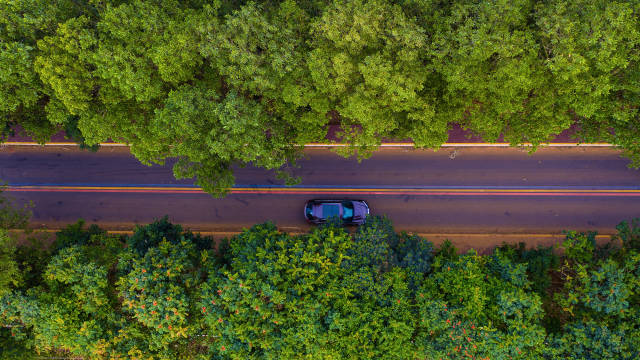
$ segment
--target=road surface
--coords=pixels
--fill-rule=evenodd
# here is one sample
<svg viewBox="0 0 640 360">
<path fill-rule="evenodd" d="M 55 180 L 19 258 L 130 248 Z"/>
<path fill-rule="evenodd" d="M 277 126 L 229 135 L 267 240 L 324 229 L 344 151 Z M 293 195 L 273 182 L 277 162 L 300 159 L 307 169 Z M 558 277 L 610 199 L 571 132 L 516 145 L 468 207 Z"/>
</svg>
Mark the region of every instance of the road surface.
<svg viewBox="0 0 640 360">
<path fill-rule="evenodd" d="M 344 159 L 325 149 L 306 149 L 306 157 L 293 173 L 302 177 L 303 183 L 293 188 L 285 187 L 272 172 L 254 168 L 237 169 L 237 186 L 225 199 L 215 199 L 194 187 L 192 180 L 174 180 L 170 165 L 149 167 L 142 165 L 129 154 L 127 148 L 103 148 L 97 153 L 81 151 L 71 147 L 0 147 L 0 178 L 10 185 L 9 194 L 19 202 L 34 201 L 33 225 L 57 228 L 82 218 L 110 229 L 130 229 L 135 224 L 145 224 L 165 215 L 172 221 L 198 231 L 236 231 L 264 221 L 273 221 L 283 230 L 297 232 L 309 229 L 301 213 L 307 199 L 341 197 L 364 199 L 369 202 L 373 214 L 388 215 L 398 230 L 434 234 L 557 234 L 564 229 L 597 230 L 605 234 L 614 233 L 616 224 L 622 220 L 640 216 L 640 171 L 627 168 L 628 161 L 614 148 L 545 148 L 530 156 L 525 150 L 510 148 L 452 148 L 435 152 L 430 150 L 384 149 L 360 163 L 353 159 Z"/>
</svg>

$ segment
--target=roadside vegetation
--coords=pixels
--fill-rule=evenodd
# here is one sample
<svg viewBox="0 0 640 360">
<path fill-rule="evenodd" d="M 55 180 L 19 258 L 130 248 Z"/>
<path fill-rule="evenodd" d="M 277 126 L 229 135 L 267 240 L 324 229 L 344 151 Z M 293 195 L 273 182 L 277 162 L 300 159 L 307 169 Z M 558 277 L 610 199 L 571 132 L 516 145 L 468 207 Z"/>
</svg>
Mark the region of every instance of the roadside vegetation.
<svg viewBox="0 0 640 360">
<path fill-rule="evenodd" d="M 158 163 L 171 156 L 180 158 L 173 171 L 177 177 L 194 177 L 207 192 L 220 195 L 234 183 L 232 164 L 250 164 L 272 169 L 287 169 L 301 154 L 297 145 L 325 139 L 328 124 L 342 125 L 342 141 L 354 145 L 341 151 L 365 156 L 377 147 L 383 138 L 413 139 L 418 147 L 436 148 L 447 140 L 447 132 L 454 122 L 492 142 L 502 135 L 514 145 L 526 142 L 538 144 L 575 125 L 581 140 L 617 143 L 640 166 L 640 0 L 498 0 L 494 1 L 382 0 L 219 1 L 136 0 L 4 0 L 0 2 L 0 134 L 6 135 L 17 125 L 40 142 L 61 129 L 85 147 L 110 139 L 130 143 L 132 153 L 143 163 Z"/>
<path fill-rule="evenodd" d="M 607 245 L 595 244 L 595 233 L 568 232 L 559 249 L 504 245 L 483 256 L 472 250 L 460 255 L 448 241 L 436 249 L 426 238 L 395 232 L 388 219 L 375 217 L 351 233 L 329 223 L 297 237 L 281 232 L 271 223 L 259 224 L 231 238 L 216 242 L 161 219 L 149 225 L 136 227 L 132 236 L 111 235 L 94 225 L 88 227 L 81 221 L 58 232 L 50 247 L 38 246 L 36 242 L 14 241 L 5 230 L 0 231 L 0 359 L 70 358 L 77 359 L 554 359 L 637 359 L 640 355 L 640 219 L 622 223 Z M 6 205 L 0 210 L 3 214 L 15 211 Z M 4 222 L 2 229 L 16 224 Z"/>
</svg>

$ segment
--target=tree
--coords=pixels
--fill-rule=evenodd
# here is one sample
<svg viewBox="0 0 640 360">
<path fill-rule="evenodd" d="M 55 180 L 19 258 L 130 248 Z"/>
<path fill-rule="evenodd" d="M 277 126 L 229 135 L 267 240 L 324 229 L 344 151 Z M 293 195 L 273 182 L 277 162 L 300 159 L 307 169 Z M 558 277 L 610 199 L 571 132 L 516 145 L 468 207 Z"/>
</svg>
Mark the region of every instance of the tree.
<svg viewBox="0 0 640 360">
<path fill-rule="evenodd" d="M 189 7 L 189 3 L 133 1 L 129 4 L 107 4 L 100 12 L 97 21 L 84 16 L 73 18 L 59 26 L 55 35 L 46 37 L 38 43 L 42 54 L 36 60 L 36 68 L 40 76 L 53 93 L 52 99 L 47 106 L 48 116 L 54 123 L 76 123 L 89 147 L 109 138 L 129 143 L 131 151 L 144 164 L 161 163 L 168 157 L 178 157 L 173 173 L 180 178 L 196 177 L 196 183 L 206 191 L 218 195 L 225 194 L 234 182 L 231 166 L 235 163 L 256 165 L 270 169 L 277 169 L 299 157 L 299 151 L 292 140 L 303 133 L 306 140 L 319 129 L 316 122 L 300 131 L 298 117 L 304 113 L 305 101 L 292 107 L 274 96 L 281 91 L 244 93 L 254 87 L 232 81 L 233 72 L 242 72 L 241 64 L 228 63 L 236 57 L 229 54 L 226 58 L 218 49 L 226 49 L 234 54 L 242 49 L 233 48 L 235 43 L 249 46 L 248 51 L 257 51 L 254 45 L 242 43 L 238 29 L 243 20 L 235 21 L 229 16 L 226 29 L 219 24 L 216 6 Z M 286 3 L 278 13 L 277 21 L 292 27 L 301 14 L 293 3 Z M 289 98 L 295 97 L 297 83 L 308 83 L 297 78 L 288 80 L 288 85 L 278 80 L 277 86 L 287 88 Z M 285 79 L 287 71 L 300 68 L 285 61 L 272 76 Z M 289 45 L 288 33 L 279 33 L 281 45 Z M 275 47 L 274 51 L 283 56 L 288 54 L 288 50 Z"/>
<path fill-rule="evenodd" d="M 143 226 L 137 226 L 132 236 L 127 239 L 127 246 L 134 255 L 143 258 L 149 249 L 158 247 L 160 243 L 164 241 L 177 246 L 185 241 L 193 244 L 198 252 L 211 249 L 212 239 L 209 237 L 205 237 L 198 234 L 193 234 L 191 231 L 185 230 L 179 225 L 172 224 L 168 220 L 168 215 L 150 224 Z"/>
<path fill-rule="evenodd" d="M 374 149 L 384 137 L 397 139 L 412 138 L 419 147 L 437 147 L 447 139 L 447 124 L 434 119 L 434 99 L 428 88 L 429 73 L 424 50 L 428 43 L 428 37 L 424 29 L 413 19 L 405 15 L 400 6 L 381 1 L 356 1 L 334 2 L 312 23 L 313 49 L 309 52 L 307 62 L 315 88 L 329 101 L 327 110 L 337 110 L 342 128 L 342 140 L 357 147 L 358 151 Z M 351 148 L 349 154 L 356 148 Z"/>
<path fill-rule="evenodd" d="M 79 246 L 72 246 L 62 250 L 52 258 L 45 272 L 45 286 L 38 291 L 34 289 L 28 292 L 38 312 L 31 321 L 24 324 L 33 328 L 35 347 L 47 351 L 62 349 L 76 355 L 93 357 L 99 356 L 107 351 L 108 343 L 122 320 L 115 308 L 115 300 L 109 287 L 108 275 L 109 267 L 96 262 L 88 256 L 88 251 Z"/>
<path fill-rule="evenodd" d="M 398 263 L 397 255 L 394 250 L 398 246 L 399 240 L 398 234 L 394 230 L 391 221 L 385 217 L 372 217 L 367 218 L 365 223 L 357 229 L 353 237 L 354 244 L 348 253 L 350 259 L 344 264 L 353 268 L 368 267 L 373 269 L 375 273 L 387 271 Z"/>
<path fill-rule="evenodd" d="M 407 279 L 411 288 L 415 288 L 421 284 L 424 277 L 430 273 L 433 260 L 433 244 L 425 239 L 415 234 L 411 235 L 402 232 L 400 237 L 396 251 L 398 260 L 398 266 L 407 269 Z"/>
<path fill-rule="evenodd" d="M 636 358 L 640 352 L 640 344 L 637 337 L 640 332 L 640 323 L 637 308 L 640 297 L 640 255 L 632 248 L 611 248 L 612 244 L 605 245 L 609 251 L 603 252 L 593 241 L 593 233 L 587 235 L 568 232 L 567 239 L 564 243 L 567 260 L 559 272 L 564 282 L 562 289 L 555 294 L 555 300 L 564 313 L 562 331 L 549 337 L 551 346 L 547 355 L 551 358 L 562 358 L 570 354 L 587 358 L 612 358 L 629 359 Z M 612 238 L 613 243 L 619 238 L 626 239 L 631 231 L 628 227 L 628 223 L 623 222 L 618 227 L 620 233 Z M 629 244 L 623 241 L 622 246 Z"/>
<path fill-rule="evenodd" d="M 362 268 L 350 271 L 345 278 L 330 294 L 337 294 L 332 300 L 331 309 L 327 320 L 329 329 L 328 334 L 330 344 L 337 344 L 341 358 L 373 358 L 406 359 L 419 355 L 412 342 L 417 326 L 415 311 L 414 291 L 409 288 L 407 270 L 395 267 L 384 273 L 377 273 L 371 268 Z"/>
<path fill-rule="evenodd" d="M 513 144 L 528 142 L 536 144 L 546 141 L 571 125 L 572 120 L 555 106 L 555 91 L 551 75 L 545 68 L 539 56 L 540 47 L 537 43 L 534 29 L 530 27 L 529 19 L 533 4 L 530 0 L 481 2 L 463 0 L 454 2 L 444 20 L 435 20 L 437 25 L 430 49 L 433 58 L 433 69 L 439 73 L 446 83 L 436 114 L 438 120 L 447 123 L 458 123 L 478 134 L 482 135 L 484 140 L 495 141 L 502 135 Z"/>
<path fill-rule="evenodd" d="M 552 341 L 548 349 L 547 357 L 551 359 L 563 359 L 569 356 L 579 358 L 602 359 L 632 359 L 636 357 L 638 353 L 625 348 L 624 343 L 625 333 L 609 329 L 606 325 L 593 321 L 589 321 L 585 323 L 580 322 L 571 324 L 565 327 L 563 335 L 556 336 Z"/>
<path fill-rule="evenodd" d="M 229 252 L 230 262 L 228 268 L 211 269 L 207 282 L 203 285 L 198 306 L 199 312 L 203 315 L 208 334 L 217 339 L 209 345 L 209 353 L 215 356 L 236 358 L 249 357 L 296 357 L 301 355 L 330 356 L 337 353 L 326 337 L 327 326 L 325 321 L 330 305 L 341 293 L 332 291 L 344 271 L 341 265 L 345 258 L 345 252 L 350 246 L 349 235 L 340 229 L 326 228 L 316 229 L 309 234 L 293 237 L 279 232 L 273 224 L 258 225 L 231 239 Z"/>
<path fill-rule="evenodd" d="M 13 133 L 16 125 L 39 142 L 45 142 L 56 130 L 56 122 L 51 123 L 46 111 L 52 95 L 51 89 L 40 79 L 35 63 L 40 54 L 37 44 L 43 37 L 53 35 L 60 24 L 85 12 L 92 13 L 92 6 L 69 0 L 41 1 L 42 0 L 22 1 L 7 0 L 0 3 L 0 140 Z"/>
<path fill-rule="evenodd" d="M 541 44 L 544 50 L 546 66 L 553 75 L 557 95 L 556 106 L 572 115 L 572 121 L 576 121 L 580 128 L 580 137 L 586 141 L 608 141 L 620 145 L 631 158 L 635 166 L 639 165 L 639 144 L 637 140 L 640 136 L 640 109 L 637 105 L 640 101 L 640 92 L 638 77 L 640 70 L 640 18 L 637 1 L 552 1 L 536 7 L 536 21 Z"/>
<path fill-rule="evenodd" d="M 562 245 L 565 251 L 566 258 L 577 263 L 589 263 L 593 260 L 596 247 L 595 238 L 597 234 L 596 232 L 581 233 L 573 231 L 568 231 Z"/>
<path fill-rule="evenodd" d="M 308 233 L 294 236 L 281 232 L 271 222 L 255 226 L 219 244 L 214 253 L 210 239 L 190 233 L 164 219 L 137 228 L 130 238 L 113 236 L 96 227 L 85 227 L 81 221 L 58 232 L 49 257 L 36 254 L 33 268 L 24 267 L 25 252 L 12 255 L 23 281 L 11 284 L 0 297 L 0 357 L 16 359 L 33 357 L 33 353 L 91 358 L 189 359 L 300 358 L 309 357 L 363 359 L 461 358 L 520 359 L 610 358 L 635 359 L 640 351 L 640 254 L 633 248 L 636 220 L 619 225 L 620 233 L 605 247 L 593 243 L 593 233 L 566 232 L 564 265 L 558 269 L 546 266 L 547 250 L 503 246 L 484 256 L 472 251 L 458 256 L 449 242 L 433 255 L 432 244 L 415 235 L 396 234 L 388 219 L 372 217 L 354 235 L 330 223 L 313 229 Z M 552 271 L 553 282 L 540 293 L 531 282 L 541 276 L 538 270 Z"/>
<path fill-rule="evenodd" d="M 82 223 L 62 231 L 67 236 L 59 242 L 53 258 L 36 248 L 30 249 L 26 246 L 21 246 L 16 256 L 24 281 L 2 298 L 3 315 L 0 322 L 10 329 L 12 344 L 28 353 L 35 351 L 45 353 L 68 352 L 82 356 L 96 356 L 106 351 L 108 339 L 117 323 L 118 315 L 114 309 L 115 299 L 109 285 L 108 271 L 113 265 L 121 244 L 117 239 L 100 232 L 90 235 L 83 231 Z"/>
<path fill-rule="evenodd" d="M 12 128 L 18 121 L 40 139 L 50 135 L 52 126 L 44 119 L 38 119 L 42 114 L 42 109 L 38 108 L 37 104 L 41 95 L 40 83 L 33 69 L 33 47 L 19 42 L 4 42 L 0 43 L 0 64 L 2 64 L 0 74 L 0 112 L 4 121 L 0 125 L 0 139 L 10 134 Z"/>
<path fill-rule="evenodd" d="M 180 178 L 196 177 L 196 183 L 206 191 L 215 194 L 224 194 L 235 183 L 231 167 L 234 162 L 249 163 L 271 169 L 280 167 L 296 156 L 297 150 L 288 144 L 284 134 L 271 126 L 273 120 L 260 104 L 231 91 L 224 98 L 203 86 L 185 86 L 170 93 L 162 110 L 158 110 L 153 120 L 154 129 L 158 129 L 156 139 L 167 140 L 158 143 L 171 148 L 171 155 L 180 157 L 174 168 L 174 174 Z M 266 136 L 265 129 L 273 129 L 271 136 Z"/>
<path fill-rule="evenodd" d="M 33 205 L 29 203 L 24 205 L 21 207 L 15 205 L 11 199 L 6 197 L 2 192 L 7 185 L 0 183 L 0 229 L 26 229 L 31 215 L 30 209 Z"/>
<path fill-rule="evenodd" d="M 189 346 L 207 339 L 198 337 L 196 301 L 196 292 L 202 282 L 202 268 L 208 266 L 214 259 L 208 251 L 211 244 L 211 239 L 194 235 L 168 223 L 166 218 L 144 227 L 139 227 L 134 235 L 128 240 L 129 246 L 118 260 L 119 279 L 116 284 L 123 314 L 134 323 L 123 326 L 119 335 L 114 342 L 116 347 L 122 347 L 140 354 L 153 354 L 162 359 L 182 357 L 189 353 Z M 132 338 L 136 340 L 132 349 L 131 344 Z"/>
<path fill-rule="evenodd" d="M 325 140 L 328 125 L 341 125 L 340 139 L 350 145 L 336 151 L 344 155 L 368 156 L 384 139 L 412 139 L 418 147 L 436 148 L 446 141 L 451 122 L 459 124 L 491 142 L 502 136 L 515 145 L 525 142 L 540 144 L 576 124 L 582 141 L 609 141 L 621 146 L 637 166 L 640 151 L 638 77 L 640 33 L 636 0 L 619 2 L 581 0 L 570 4 L 557 0 L 541 3 L 530 0 L 481 2 L 466 0 L 447 2 L 424 0 L 383 1 L 367 0 L 242 2 L 238 1 L 145 1 L 5 0 L 0 7 L 0 140 L 19 126 L 41 143 L 60 128 L 83 147 L 95 150 L 98 143 L 111 139 L 128 143 L 133 154 L 144 164 L 162 163 L 168 158 L 178 158 L 173 170 L 177 178 L 193 178 L 206 192 L 223 196 L 234 183 L 233 167 L 249 164 L 278 171 L 291 184 L 290 168 L 302 154 L 299 144 Z"/>
<path fill-rule="evenodd" d="M 18 248 L 16 239 L 10 236 L 8 229 L 26 229 L 30 218 L 30 208 L 28 205 L 21 208 L 14 205 L 11 200 L 7 198 L 1 193 L 5 185 L 0 185 L 0 298 L 10 292 L 12 288 L 20 286 L 24 281 L 17 257 Z"/>
<path fill-rule="evenodd" d="M 7 359 L 30 359 L 35 358 L 34 340 L 29 328 L 25 328 L 25 323 L 30 323 L 29 319 L 35 316 L 37 309 L 34 305 L 34 302 L 18 293 L 13 292 L 0 297 L 0 328 L 0 357 Z"/>
<path fill-rule="evenodd" d="M 526 264 L 527 268 L 527 273 L 532 289 L 536 291 L 543 299 L 547 294 L 547 290 L 551 285 L 551 271 L 556 270 L 559 263 L 559 258 L 554 252 L 554 248 L 540 246 L 535 249 L 527 249 L 525 243 L 521 242 L 516 246 L 514 245 L 504 244 L 498 248 L 503 256 L 507 256 L 512 262 Z"/>
<path fill-rule="evenodd" d="M 640 253 L 640 218 L 636 218 L 629 221 L 623 221 L 615 227 L 618 231 L 613 240 L 615 241 L 617 240 L 621 241 L 622 249 L 626 251 L 630 251 L 633 250 Z"/>
<path fill-rule="evenodd" d="M 291 137 L 289 141 L 295 144 L 302 144 L 323 138 L 326 134 L 324 127 L 327 121 L 326 114 L 329 109 L 326 99 L 313 87 L 309 71 L 306 66 L 306 56 L 310 49 L 308 43 L 311 38 L 309 32 L 311 16 L 300 7 L 311 2 L 284 1 L 276 4 L 250 2 L 227 16 L 219 28 L 209 29 L 203 34 L 204 40 L 200 48 L 201 54 L 211 60 L 211 66 L 220 73 L 225 86 L 258 99 L 268 114 L 276 119 L 268 124 L 270 133 L 274 135 L 284 133 Z"/>
<path fill-rule="evenodd" d="M 8 233 L 5 229 L 0 229 L 0 299 L 6 294 L 9 293 L 11 288 L 20 286 L 22 280 L 22 275 L 15 259 L 16 246 L 14 240 L 10 238 Z"/>
<path fill-rule="evenodd" d="M 543 314 L 541 298 L 531 291 L 526 275 L 526 265 L 514 263 L 498 250 L 491 258 L 480 257 L 473 251 L 452 260 L 446 253 L 436 256 L 433 264 L 434 272 L 425 279 L 416 297 L 419 303 L 426 305 L 420 307 L 420 323 L 419 344 L 429 358 L 439 357 L 456 358 L 472 356 L 481 358 L 486 357 L 499 359 L 539 357 L 543 350 L 546 332 L 541 323 Z"/>
</svg>

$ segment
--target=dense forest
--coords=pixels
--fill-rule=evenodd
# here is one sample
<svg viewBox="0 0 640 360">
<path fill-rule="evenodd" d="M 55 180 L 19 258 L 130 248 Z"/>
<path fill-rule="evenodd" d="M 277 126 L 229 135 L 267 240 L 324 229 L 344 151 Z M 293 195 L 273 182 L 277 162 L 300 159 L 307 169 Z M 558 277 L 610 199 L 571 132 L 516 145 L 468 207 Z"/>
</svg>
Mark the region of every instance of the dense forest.
<svg viewBox="0 0 640 360">
<path fill-rule="evenodd" d="M 219 195 L 234 182 L 231 164 L 250 164 L 276 170 L 295 162 L 301 152 L 298 145 L 325 139 L 328 124 L 341 125 L 341 140 L 352 145 L 343 153 L 366 156 L 385 138 L 412 139 L 418 147 L 436 148 L 447 140 L 447 130 L 456 123 L 491 142 L 502 134 L 512 144 L 544 142 L 573 125 L 582 141 L 604 141 L 619 145 L 640 166 L 640 0 L 395 0 L 299 0 L 250 2 L 227 0 L 154 0 L 148 1 L 104 0 L 1 0 L 0 5 L 0 130 L 4 137 L 18 127 L 42 142 L 61 128 L 79 143 L 89 146 L 108 139 L 128 142 L 134 155 L 143 163 L 160 163 L 168 157 L 180 158 L 173 170 L 178 177 L 196 177 L 200 187 Z"/>
<path fill-rule="evenodd" d="M 81 221 L 56 233 L 54 242 L 45 248 L 32 233 L 18 242 L 4 229 L 28 226 L 28 209 L 14 209 L 4 200 L 0 204 L 0 358 L 21 360 L 43 358 L 104 359 L 429 359 L 599 359 L 632 360 L 640 358 L 640 219 L 621 223 L 608 244 L 595 244 L 595 233 L 568 231 L 558 248 L 502 245 L 489 254 L 459 253 L 448 241 L 437 248 L 425 238 L 395 231 L 388 219 L 373 217 L 351 233 L 331 223 L 296 236 L 281 232 L 271 223 L 257 225 L 229 239 L 217 241 L 186 231 L 164 219 L 137 228 L 128 236 L 110 234 L 94 225 L 88 227 Z"/>
</svg>

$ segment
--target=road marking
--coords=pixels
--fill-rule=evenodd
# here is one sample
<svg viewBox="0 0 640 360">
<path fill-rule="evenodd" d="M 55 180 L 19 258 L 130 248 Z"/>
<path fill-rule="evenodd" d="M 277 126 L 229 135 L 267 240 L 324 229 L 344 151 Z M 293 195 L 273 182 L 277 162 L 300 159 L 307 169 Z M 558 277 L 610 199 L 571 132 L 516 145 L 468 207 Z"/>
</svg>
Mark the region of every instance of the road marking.
<svg viewBox="0 0 640 360">
<path fill-rule="evenodd" d="M 540 143 L 538 147 L 615 147 L 616 145 L 608 143 Z M 439 147 L 515 147 L 508 143 L 473 143 L 444 143 Z M 305 144 L 304 147 L 347 147 L 352 145 L 340 143 L 331 144 L 329 143 L 312 143 L 310 144 Z M 377 146 L 380 147 L 415 147 L 415 143 L 383 143 Z M 524 143 L 514 146 L 517 147 L 521 146 L 526 147 L 533 147 L 534 145 L 530 143 Z M 430 147 L 425 149 L 431 149 Z"/>
<path fill-rule="evenodd" d="M 616 147 L 616 145 L 608 143 L 581 143 L 568 142 L 564 143 L 544 143 L 537 145 L 541 147 Z M 510 143 L 483 143 L 471 142 L 469 143 L 444 143 L 439 147 L 513 147 Z M 78 143 L 68 142 L 50 142 L 43 144 L 35 142 L 3 142 L 0 146 L 78 146 Z M 353 145 L 342 143 L 311 143 L 303 145 L 305 148 L 322 147 L 348 147 Z M 383 143 L 377 146 L 384 148 L 385 147 L 409 147 L 413 148 L 415 144 L 411 142 L 400 142 L 398 143 Z M 101 143 L 98 145 L 106 147 L 127 147 L 131 145 L 124 143 Z M 515 146 L 530 147 L 535 146 L 530 143 L 525 143 Z"/>
<path fill-rule="evenodd" d="M 304 187 L 257 186 L 253 187 L 234 187 L 228 190 L 232 194 L 277 194 L 300 195 L 403 195 L 430 196 L 562 196 L 585 197 L 640 197 L 640 188 L 554 188 L 544 187 L 506 188 L 486 187 L 470 188 L 466 187 L 454 188 L 435 187 L 431 188 L 421 187 L 390 187 L 369 188 L 347 187 Z M 14 192 L 83 192 L 110 193 L 145 193 L 168 194 L 203 194 L 204 192 L 201 188 L 193 186 L 88 186 L 66 185 L 8 185 L 4 190 Z"/>
<path fill-rule="evenodd" d="M 434 233 L 410 232 L 416 234 L 428 240 L 431 238 L 501 238 L 533 238 L 552 239 L 563 238 L 567 235 L 563 233 Z M 227 237 L 237 235 L 243 233 L 243 230 L 216 231 L 208 230 L 201 230 L 189 228 L 190 231 L 204 236 L 223 237 Z M 107 233 L 117 235 L 131 235 L 136 231 L 130 230 L 118 230 L 102 227 Z M 34 228 L 29 230 L 46 233 L 55 233 L 67 229 L 64 227 L 60 228 Z M 281 231 L 293 235 L 298 235 L 308 233 L 302 229 L 288 230 L 282 227 L 277 227 Z M 595 236 L 596 239 L 610 239 L 615 232 L 600 231 Z M 23 233 L 24 229 L 9 229 L 10 232 L 17 233 Z"/>
<path fill-rule="evenodd" d="M 48 142 L 43 144 L 35 142 L 5 142 L 0 144 L 0 146 L 74 146 L 74 147 L 79 145 L 73 142 Z M 101 143 L 98 145 L 107 147 L 111 146 L 116 147 L 128 147 L 129 145 L 125 143 Z"/>
</svg>

